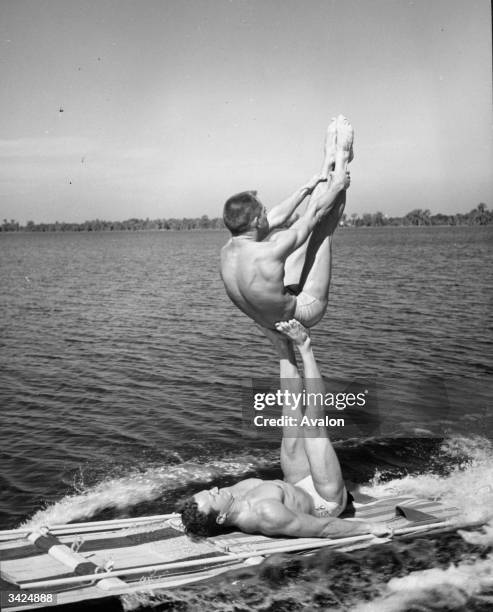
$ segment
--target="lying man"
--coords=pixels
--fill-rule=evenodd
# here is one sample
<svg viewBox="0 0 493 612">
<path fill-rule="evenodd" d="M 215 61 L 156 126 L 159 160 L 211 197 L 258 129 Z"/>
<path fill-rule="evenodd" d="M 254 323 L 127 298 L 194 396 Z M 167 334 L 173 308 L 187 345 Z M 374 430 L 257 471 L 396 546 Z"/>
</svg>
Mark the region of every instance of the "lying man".
<svg viewBox="0 0 493 612">
<path fill-rule="evenodd" d="M 232 236 L 221 252 L 221 275 L 228 295 L 238 308 L 263 327 L 273 330 L 275 322 L 295 318 L 307 327 L 312 327 L 322 318 L 327 308 L 331 269 L 331 253 L 332 237 L 345 207 L 345 191 L 350 183 L 347 165 L 352 159 L 353 129 L 347 120 L 341 115 L 330 123 L 326 137 L 325 154 L 321 174 L 268 213 L 256 196 L 256 192 L 243 192 L 229 198 L 225 204 L 223 218 Z M 295 210 L 310 193 L 311 197 L 303 214 L 298 219 Z"/>
<path fill-rule="evenodd" d="M 264 480 L 257 478 L 249 478 L 232 486 L 201 491 L 186 501 L 181 507 L 182 521 L 187 533 L 203 536 L 218 534 L 218 526 L 233 527 L 248 533 L 259 533 L 270 536 L 317 537 L 338 537 L 370 533 L 378 535 L 386 532 L 382 527 L 357 520 L 337 518 L 351 503 L 343 482 L 340 465 L 324 426 L 319 425 L 309 426 L 290 425 L 283 428 L 283 437 L 281 447 L 281 465 L 285 480 Z M 296 320 L 276 324 L 281 333 L 265 330 L 278 352 L 280 361 L 281 392 L 302 393 L 303 382 L 296 365 L 292 341 L 300 353 L 304 367 L 306 395 L 312 398 L 323 397 L 325 388 L 313 354 L 308 333 Z M 306 405 L 305 415 L 312 423 L 324 418 L 323 403 Z M 294 418 L 291 423 L 300 423 L 303 415 L 302 406 L 293 411 L 291 406 L 283 405 L 283 414 Z"/>
</svg>

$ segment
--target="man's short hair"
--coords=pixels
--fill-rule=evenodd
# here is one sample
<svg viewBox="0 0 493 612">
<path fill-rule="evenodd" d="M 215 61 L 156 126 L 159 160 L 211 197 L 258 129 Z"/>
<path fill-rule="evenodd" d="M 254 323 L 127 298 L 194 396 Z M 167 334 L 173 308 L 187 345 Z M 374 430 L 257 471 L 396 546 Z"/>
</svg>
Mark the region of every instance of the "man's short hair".
<svg viewBox="0 0 493 612">
<path fill-rule="evenodd" d="M 257 191 L 245 191 L 231 196 L 225 203 L 223 211 L 223 219 L 226 226 L 230 231 L 232 235 L 239 235 L 247 231 L 250 227 L 253 220 L 260 215 L 263 207 L 256 197 Z"/>
<path fill-rule="evenodd" d="M 218 513 L 213 511 L 206 514 L 198 509 L 198 505 L 192 496 L 182 503 L 178 510 L 181 514 L 181 519 L 185 528 L 185 532 L 190 535 L 205 537 L 217 535 L 223 532 L 222 527 L 216 521 Z"/>
</svg>

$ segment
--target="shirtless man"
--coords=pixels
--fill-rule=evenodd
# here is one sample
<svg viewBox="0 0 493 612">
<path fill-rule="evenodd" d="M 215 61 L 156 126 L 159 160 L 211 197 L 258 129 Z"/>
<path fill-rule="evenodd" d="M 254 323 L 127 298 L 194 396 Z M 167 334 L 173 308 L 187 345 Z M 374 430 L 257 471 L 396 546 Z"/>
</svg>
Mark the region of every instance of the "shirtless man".
<svg viewBox="0 0 493 612">
<path fill-rule="evenodd" d="M 181 507 L 182 521 L 188 533 L 203 536 L 216 535 L 221 525 L 235 527 L 247 533 L 259 533 L 270 536 L 317 537 L 337 537 L 370 533 L 380 535 L 385 532 L 382 527 L 357 520 L 342 520 L 337 518 L 350 503 L 343 481 L 339 462 L 324 426 L 291 426 L 284 427 L 281 448 L 281 465 L 285 480 L 264 480 L 257 478 L 249 478 L 232 486 L 201 491 L 186 501 Z M 268 330 L 264 331 L 279 352 L 280 364 L 281 392 L 287 390 L 291 393 L 302 393 L 303 382 L 297 368 L 292 344 L 288 338 L 296 345 L 303 361 L 306 393 L 321 394 L 309 397 L 322 397 L 326 390 L 312 351 L 310 338 L 304 327 L 295 320 L 276 324 L 277 329 L 283 334 Z M 321 419 L 324 414 L 324 406 L 314 403 L 306 406 L 305 415 L 310 419 Z M 283 421 L 300 423 L 303 415 L 302 406 L 293 411 L 292 406 L 283 405 L 283 415 L 294 417 L 295 421 Z"/>
<path fill-rule="evenodd" d="M 353 128 L 341 114 L 330 122 L 327 133 L 324 160 L 320 174 L 268 213 L 256 196 L 256 192 L 244 192 L 233 196 L 225 202 L 223 218 L 232 236 L 221 252 L 221 274 L 228 295 L 238 308 L 263 327 L 273 330 L 275 322 L 295 318 L 307 327 L 312 327 L 322 318 L 327 307 L 331 270 L 331 251 L 332 235 L 337 226 L 345 206 L 345 191 L 350 183 L 347 165 L 352 159 Z M 310 193 L 311 197 L 304 212 L 298 219 L 295 210 Z"/>
</svg>

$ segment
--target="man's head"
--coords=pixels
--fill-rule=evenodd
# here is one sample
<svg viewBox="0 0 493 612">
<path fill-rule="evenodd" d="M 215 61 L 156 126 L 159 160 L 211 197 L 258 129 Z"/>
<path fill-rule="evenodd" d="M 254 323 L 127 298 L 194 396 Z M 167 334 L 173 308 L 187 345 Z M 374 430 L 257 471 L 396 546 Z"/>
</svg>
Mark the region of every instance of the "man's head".
<svg viewBox="0 0 493 612">
<path fill-rule="evenodd" d="M 263 233 L 268 227 L 266 209 L 256 196 L 257 191 L 246 191 L 234 195 L 229 198 L 224 205 L 223 214 L 224 223 L 234 237 L 252 230 L 258 230 Z"/>
<path fill-rule="evenodd" d="M 226 520 L 228 511 L 231 507 L 233 502 L 233 498 L 230 492 L 226 489 L 219 489 L 215 487 L 209 490 L 204 490 L 187 499 L 182 505 L 179 510 L 181 514 L 182 522 L 187 533 L 199 536 L 213 536 L 223 532 L 222 526 Z"/>
</svg>

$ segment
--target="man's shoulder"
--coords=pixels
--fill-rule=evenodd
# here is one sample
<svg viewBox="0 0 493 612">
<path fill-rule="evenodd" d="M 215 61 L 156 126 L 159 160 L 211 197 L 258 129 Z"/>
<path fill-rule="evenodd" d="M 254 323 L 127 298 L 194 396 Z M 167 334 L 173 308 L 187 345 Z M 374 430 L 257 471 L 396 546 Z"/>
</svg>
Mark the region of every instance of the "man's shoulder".
<svg viewBox="0 0 493 612">
<path fill-rule="evenodd" d="M 226 244 L 224 244 L 220 251 L 220 260 L 222 266 L 227 265 L 233 258 L 234 260 L 236 250 L 235 245 L 234 246 L 231 238 Z"/>
<path fill-rule="evenodd" d="M 251 477 L 253 478 L 248 478 L 240 481 L 234 485 L 233 486 L 232 488 L 245 488 L 250 489 L 259 485 L 265 482 L 261 479 L 259 478 L 255 478 Z"/>
<path fill-rule="evenodd" d="M 283 502 L 277 499 L 273 498 L 269 498 L 265 499 L 259 500 L 252 504 L 251 505 L 251 509 L 253 513 L 255 513 L 256 517 L 261 521 L 276 519 L 278 515 L 280 505 L 284 506 Z"/>
<path fill-rule="evenodd" d="M 242 531 L 253 533 L 258 532 L 263 532 L 266 524 L 270 524 L 274 521 L 277 522 L 278 513 L 276 511 L 276 507 L 281 502 L 266 499 L 268 500 L 259 500 L 249 504 L 248 509 L 243 511 L 238 517 L 236 524 Z"/>
<path fill-rule="evenodd" d="M 268 244 L 272 250 L 276 251 L 276 252 L 280 250 L 283 251 L 287 248 L 289 248 L 296 242 L 297 238 L 297 233 L 295 229 L 288 228 L 277 230 L 268 235 L 264 242 Z"/>
<path fill-rule="evenodd" d="M 248 249 L 248 250 L 261 248 L 265 243 L 264 241 L 244 240 L 238 240 L 234 241 L 231 237 L 226 244 L 225 243 L 221 249 L 221 254 L 223 257 L 232 254 Z"/>
<path fill-rule="evenodd" d="M 284 533 L 283 526 L 293 518 L 293 514 L 285 505 L 282 501 L 275 499 L 264 499 L 251 504 L 248 510 L 243 513 L 238 519 L 237 525 L 241 530 L 251 533 L 261 533 L 267 536 L 280 535 Z M 289 533 L 284 534 L 289 535 Z"/>
<path fill-rule="evenodd" d="M 231 238 L 222 246 L 221 250 L 221 254 L 227 253 L 227 252 L 231 250 L 232 242 Z"/>
</svg>

